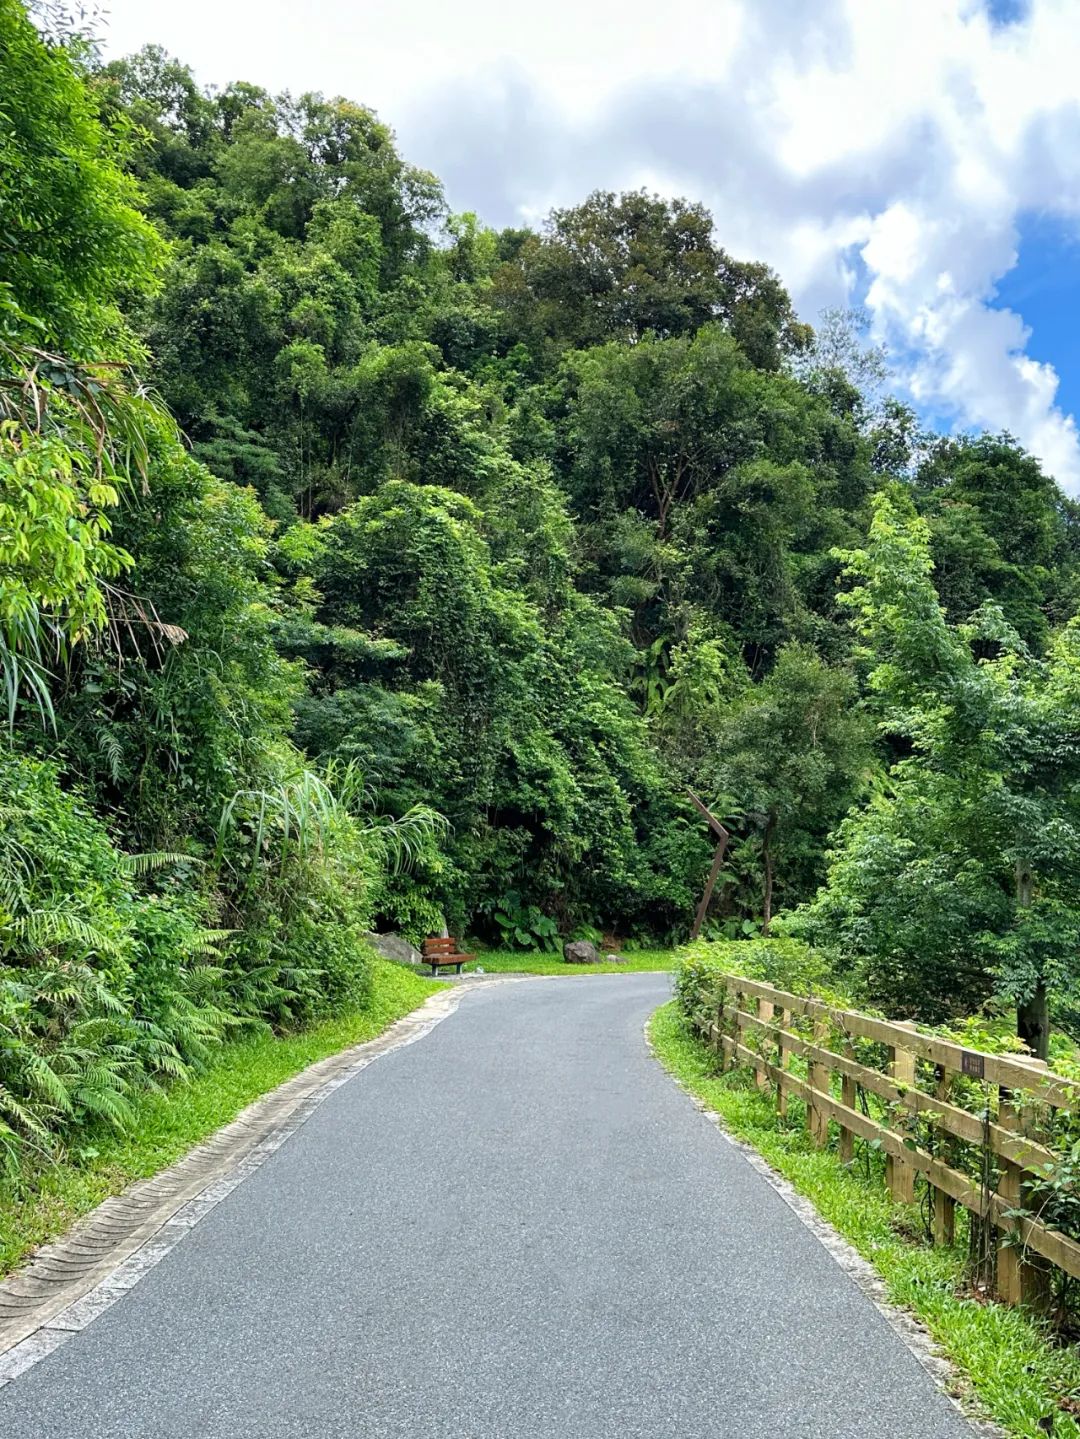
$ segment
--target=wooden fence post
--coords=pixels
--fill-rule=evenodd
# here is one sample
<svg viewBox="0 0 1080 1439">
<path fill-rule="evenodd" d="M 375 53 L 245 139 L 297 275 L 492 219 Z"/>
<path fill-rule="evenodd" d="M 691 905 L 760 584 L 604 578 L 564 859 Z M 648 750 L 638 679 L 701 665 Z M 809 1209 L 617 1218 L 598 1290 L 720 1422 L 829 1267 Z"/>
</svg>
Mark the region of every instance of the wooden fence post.
<svg viewBox="0 0 1080 1439">
<path fill-rule="evenodd" d="M 915 1169 L 901 1157 L 889 1155 L 886 1159 L 886 1181 L 892 1198 L 898 1202 L 909 1203 L 914 1202 Z M 895 1083 L 913 1087 L 915 1080 L 915 1054 L 898 1046 L 894 1046 L 890 1048 L 889 1073 Z M 898 1024 L 894 1027 L 914 1031 L 916 1026 L 910 1022 Z"/>
<path fill-rule="evenodd" d="M 726 975 L 723 984 L 723 995 L 720 1001 L 720 1009 L 719 1032 L 716 1036 L 716 1052 L 719 1056 L 721 1074 L 728 1068 L 728 1051 L 723 1046 L 723 1037 L 728 1029 L 728 1007 L 732 1002 L 733 996 L 731 982 Z"/>
<path fill-rule="evenodd" d="M 829 1117 L 826 1110 L 818 1106 L 811 1100 L 808 1110 L 808 1125 L 811 1137 L 817 1147 L 826 1147 L 829 1137 Z M 815 1061 L 808 1064 L 808 1078 L 811 1089 L 829 1093 L 831 1082 L 831 1072 L 828 1065 Z M 830 1030 L 829 1019 L 824 1016 L 815 1016 L 813 1022 L 813 1044 L 823 1049 L 827 1046 Z"/>
<path fill-rule="evenodd" d="M 744 1030 L 740 1016 L 747 1004 L 747 996 L 736 981 L 733 1000 L 733 1009 L 731 1021 L 731 1036 L 733 1044 L 730 1063 L 732 1068 L 738 1068 L 740 1061 L 737 1051 L 738 1047 L 743 1041 Z"/>
<path fill-rule="evenodd" d="M 785 1117 L 788 1109 L 788 1097 L 783 1078 L 783 1072 L 787 1070 L 789 1063 L 789 1055 L 782 1038 L 779 1042 L 779 1051 L 778 1066 L 781 1072 L 777 1093 L 777 1110 L 780 1117 Z M 786 1031 L 790 1029 L 791 1021 L 791 1011 L 787 1009 L 782 1009 L 780 1024 L 782 1030 Z"/>
<path fill-rule="evenodd" d="M 715 998 L 716 1007 L 715 1014 L 715 1033 L 707 1033 L 707 1040 L 717 1056 L 720 1068 L 723 1068 L 723 1045 L 722 1040 L 726 1015 L 727 982 L 725 977 Z"/>
<path fill-rule="evenodd" d="M 951 1246 L 955 1239 L 955 1199 L 937 1186 L 932 1188 L 933 1216 L 933 1241 L 935 1245 Z M 939 1099 L 948 1100 L 953 1084 L 944 1065 L 938 1065 L 935 1095 Z M 947 1151 L 946 1160 L 952 1157 Z"/>
<path fill-rule="evenodd" d="M 846 1108 L 856 1109 L 858 1101 L 857 1090 L 857 1083 L 854 1077 L 844 1074 L 841 1083 L 841 1099 Z M 855 1136 L 853 1131 L 841 1125 L 840 1132 L 840 1159 L 843 1164 L 850 1164 L 854 1158 L 854 1142 Z M 854 1042 L 848 1037 L 844 1043 L 844 1053 L 847 1058 L 854 1059 L 855 1055 Z"/>
<path fill-rule="evenodd" d="M 757 1003 L 757 1012 L 759 1020 L 763 1023 L 772 1022 L 774 1014 L 774 1005 L 772 1001 L 759 997 Z M 756 1072 L 757 1087 L 764 1092 L 768 1092 L 771 1086 L 771 1082 L 767 1074 L 760 1070 Z M 757 1036 L 761 1054 L 763 1058 L 767 1058 L 767 1054 L 765 1042 L 766 1038 L 764 1031 L 759 1030 Z"/>
<path fill-rule="evenodd" d="M 740 1061 L 737 1051 L 738 1047 L 742 1041 L 743 1030 L 740 1016 L 747 999 L 736 981 L 732 994 L 733 1002 L 732 1016 L 730 1021 L 732 1046 L 730 1060 L 730 1068 L 735 1069 L 739 1067 Z"/>
<path fill-rule="evenodd" d="M 1026 1304 L 1039 1309 L 1045 1308 L 1050 1299 L 1050 1274 L 1046 1265 L 1036 1256 L 1027 1254 L 1016 1243 L 1008 1243 L 1009 1232 L 998 1230 L 995 1288 L 1000 1299 L 1009 1304 Z M 1017 1104 L 1012 1091 L 1001 1087 L 999 1094 L 998 1125 L 1027 1137 L 1033 1137 L 1037 1129 L 1037 1116 L 1033 1105 Z M 1001 1157 L 997 1196 L 1010 1208 L 1023 1208 L 1026 1195 L 1023 1168 Z M 1046 1062 L 1038 1059 L 1023 1059 L 1023 1063 L 1036 1072 L 1047 1070 Z"/>
</svg>

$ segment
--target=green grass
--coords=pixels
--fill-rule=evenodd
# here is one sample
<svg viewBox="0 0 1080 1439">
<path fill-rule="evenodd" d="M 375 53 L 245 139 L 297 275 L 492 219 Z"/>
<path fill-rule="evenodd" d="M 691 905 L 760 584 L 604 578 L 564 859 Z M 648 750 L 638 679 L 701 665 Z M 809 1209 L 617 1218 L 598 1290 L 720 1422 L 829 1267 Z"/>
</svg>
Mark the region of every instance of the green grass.
<svg viewBox="0 0 1080 1439">
<path fill-rule="evenodd" d="M 744 1070 L 718 1076 L 713 1054 L 688 1030 L 673 1003 L 658 1010 L 651 1021 L 651 1038 L 660 1061 L 697 1097 L 722 1118 L 728 1130 L 757 1149 L 882 1274 L 891 1300 L 916 1314 L 966 1378 L 984 1409 L 1010 1433 L 1032 1439 L 1051 1433 L 1057 1439 L 1080 1439 L 1080 1422 L 1065 1409 L 1080 1408 L 1080 1353 L 1055 1342 L 1046 1326 L 1022 1310 L 976 1300 L 965 1295 L 965 1256 L 960 1248 L 934 1248 L 904 1235 L 919 1232 L 918 1211 L 893 1204 L 875 1176 L 869 1184 L 859 1173 L 859 1162 L 846 1169 L 833 1149 L 816 1150 L 801 1125 L 778 1119 L 772 1097 L 758 1092 Z M 1039 1427 L 1048 1418 L 1053 1428 Z"/>
<path fill-rule="evenodd" d="M 488 973 L 517 973 L 567 976 L 612 973 L 669 971 L 675 967 L 675 950 L 644 950 L 626 953 L 625 962 L 616 964 L 580 965 L 566 964 L 558 954 L 490 950 L 477 953 L 475 962 L 465 966 L 465 973 L 475 972 L 479 968 Z"/>
<path fill-rule="evenodd" d="M 175 1085 L 163 1092 L 146 1094 L 137 1099 L 135 1119 L 129 1131 L 104 1133 L 78 1156 L 42 1169 L 15 1192 L 0 1188 L 0 1275 L 11 1271 L 36 1247 L 66 1230 L 76 1219 L 135 1180 L 153 1175 L 183 1155 L 193 1145 L 232 1120 L 244 1107 L 312 1063 L 379 1034 L 394 1021 L 416 1008 L 441 986 L 402 967 L 380 961 L 376 963 L 373 999 L 365 1010 L 328 1019 L 297 1033 L 278 1038 L 266 1034 L 224 1045 L 207 1068 L 189 1083 Z"/>
</svg>

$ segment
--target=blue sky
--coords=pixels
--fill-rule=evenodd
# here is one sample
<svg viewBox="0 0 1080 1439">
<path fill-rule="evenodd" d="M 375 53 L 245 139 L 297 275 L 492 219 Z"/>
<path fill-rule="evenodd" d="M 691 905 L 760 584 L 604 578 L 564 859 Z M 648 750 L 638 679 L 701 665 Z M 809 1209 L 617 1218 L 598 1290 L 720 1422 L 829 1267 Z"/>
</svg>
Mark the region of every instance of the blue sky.
<svg viewBox="0 0 1080 1439">
<path fill-rule="evenodd" d="M 547 0 L 542 12 L 491 0 L 357 0 L 345 7 L 336 0 L 186 0 L 183 5 L 110 0 L 109 54 L 157 42 L 191 65 L 200 81 L 221 85 L 242 77 L 275 91 L 316 89 L 368 103 L 395 127 L 406 156 L 442 176 L 454 208 L 476 210 L 488 223 L 540 222 L 551 205 L 573 203 L 592 190 L 643 187 L 702 200 L 713 210 L 720 241 L 736 256 L 765 260 L 780 273 L 804 317 L 812 321 L 823 306 L 864 304 L 895 365 L 895 386 L 928 415 L 958 428 L 1010 430 L 1074 493 L 1080 493 L 1080 343 L 1075 336 L 1080 220 L 1080 0 L 685 0 L 666 7 L 634 0 Z"/>
<path fill-rule="evenodd" d="M 1053 365 L 1059 378 L 1058 403 L 1071 414 L 1080 414 L 1080 227 L 1074 220 L 1044 214 L 1033 214 L 1020 218 L 1017 265 L 997 283 L 994 305 L 1018 312 L 1032 333 L 1027 347 L 1030 354 Z"/>
<path fill-rule="evenodd" d="M 1027 0 L 988 0 L 987 9 L 993 21 L 1002 25 L 1012 24 L 1023 20 L 1028 12 L 1028 5 Z"/>
</svg>

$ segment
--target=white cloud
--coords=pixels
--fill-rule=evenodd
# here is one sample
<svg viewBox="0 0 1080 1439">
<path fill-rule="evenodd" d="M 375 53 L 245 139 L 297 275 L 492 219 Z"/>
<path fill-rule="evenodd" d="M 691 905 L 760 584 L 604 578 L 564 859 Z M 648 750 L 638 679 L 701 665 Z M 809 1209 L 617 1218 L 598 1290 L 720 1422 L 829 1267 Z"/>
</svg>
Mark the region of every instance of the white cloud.
<svg viewBox="0 0 1080 1439">
<path fill-rule="evenodd" d="M 995 283 L 1015 264 L 1019 222 L 1030 210 L 1080 218 L 1080 33 L 1075 0 L 1032 0 L 1019 22 L 997 27 L 980 0 L 688 0 L 664 7 L 627 0 L 550 0 L 541 12 L 492 0 L 366 0 L 350 7 L 314 0 L 303 8 L 282 0 L 190 0 L 183 6 L 111 0 L 113 52 L 157 40 L 189 62 L 205 82 L 246 77 L 272 88 L 319 88 L 372 103 L 398 130 L 409 157 L 444 175 L 452 202 L 503 224 L 579 198 L 589 190 L 642 184 L 703 199 L 713 208 L 721 241 L 736 255 L 765 259 L 779 270 L 805 315 L 843 299 L 864 299 L 878 333 L 902 359 L 899 378 L 921 404 L 962 424 L 1012 430 L 1072 490 L 1080 493 L 1080 440 L 1075 422 L 1057 406 L 1057 374 L 1034 354 L 1021 316 L 993 307 Z"/>
</svg>

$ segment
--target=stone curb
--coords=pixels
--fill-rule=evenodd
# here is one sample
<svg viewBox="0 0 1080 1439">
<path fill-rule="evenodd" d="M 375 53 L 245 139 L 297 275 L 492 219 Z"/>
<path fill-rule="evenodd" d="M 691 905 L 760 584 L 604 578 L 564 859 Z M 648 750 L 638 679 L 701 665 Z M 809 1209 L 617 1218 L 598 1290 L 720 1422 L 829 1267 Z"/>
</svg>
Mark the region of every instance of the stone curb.
<svg viewBox="0 0 1080 1439">
<path fill-rule="evenodd" d="M 688 1089 L 661 1061 L 651 1040 L 652 1015 L 644 1026 L 645 1042 L 657 1063 L 729 1145 L 736 1149 L 782 1199 L 868 1299 L 963 1418 L 979 1439 L 1009 1439 L 1009 1435 L 983 1413 L 966 1377 L 940 1350 L 929 1331 L 913 1314 L 890 1301 L 883 1277 L 817 1210 L 811 1203 L 751 1145 L 729 1132 L 722 1117 Z"/>
<path fill-rule="evenodd" d="M 486 977 L 469 985 L 448 987 L 371 1039 L 314 1063 L 244 1109 L 237 1118 L 157 1175 L 136 1182 L 77 1221 L 65 1235 L 41 1248 L 30 1263 L 0 1282 L 0 1389 L 91 1322 L 132 1287 L 220 1201 L 255 1170 L 298 1129 L 327 1096 L 376 1059 L 420 1039 L 457 1008 L 466 990 L 501 982 Z"/>
</svg>

